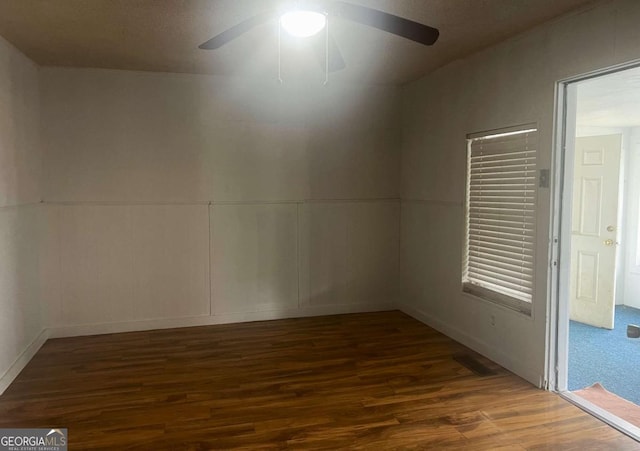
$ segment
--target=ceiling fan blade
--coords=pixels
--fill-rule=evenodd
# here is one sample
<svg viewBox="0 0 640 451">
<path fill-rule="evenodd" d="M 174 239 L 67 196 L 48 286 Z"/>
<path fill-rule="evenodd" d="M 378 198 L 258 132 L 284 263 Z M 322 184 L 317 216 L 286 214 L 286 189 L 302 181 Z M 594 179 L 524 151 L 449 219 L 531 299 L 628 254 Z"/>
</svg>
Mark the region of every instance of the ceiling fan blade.
<svg viewBox="0 0 640 451">
<path fill-rule="evenodd" d="M 328 70 L 330 73 L 344 69 L 346 66 L 343 56 L 337 44 L 331 35 L 329 35 L 328 45 L 329 61 Z M 325 69 L 327 48 L 326 34 L 320 33 L 315 37 L 312 45 L 318 61 L 322 68 Z"/>
<path fill-rule="evenodd" d="M 268 12 L 265 12 L 243 21 L 219 34 L 200 45 L 198 48 L 208 50 L 216 49 L 235 39 L 254 28 L 278 16 L 273 10 Z"/>
<path fill-rule="evenodd" d="M 388 32 L 425 45 L 431 45 L 435 43 L 439 35 L 439 31 L 435 28 L 416 22 L 388 13 L 374 9 L 341 1 L 335 1 L 330 4 L 330 13 L 337 16 L 365 25 L 383 30 Z"/>
</svg>

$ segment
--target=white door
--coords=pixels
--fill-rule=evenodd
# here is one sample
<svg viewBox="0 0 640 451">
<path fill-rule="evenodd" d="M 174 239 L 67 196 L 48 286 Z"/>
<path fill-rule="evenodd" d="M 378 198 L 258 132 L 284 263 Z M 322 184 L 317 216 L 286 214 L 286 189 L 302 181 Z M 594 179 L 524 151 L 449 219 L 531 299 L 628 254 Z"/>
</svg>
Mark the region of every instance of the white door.
<svg viewBox="0 0 640 451">
<path fill-rule="evenodd" d="M 615 269 L 617 242 L 617 220 L 621 143 L 621 134 L 576 138 L 573 195 L 571 249 L 570 294 L 570 319 L 599 327 L 612 329 L 614 325 L 615 288 Z"/>
</svg>

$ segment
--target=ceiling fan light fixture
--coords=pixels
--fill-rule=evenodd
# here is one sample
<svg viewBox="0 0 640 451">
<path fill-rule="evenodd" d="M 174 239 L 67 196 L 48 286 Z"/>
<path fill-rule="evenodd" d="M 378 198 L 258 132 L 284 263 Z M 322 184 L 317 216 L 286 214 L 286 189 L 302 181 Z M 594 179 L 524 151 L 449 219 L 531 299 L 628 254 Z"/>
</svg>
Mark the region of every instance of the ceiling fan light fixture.
<svg viewBox="0 0 640 451">
<path fill-rule="evenodd" d="M 296 10 L 284 13 L 280 18 L 280 24 L 290 35 L 303 38 L 312 36 L 320 32 L 326 25 L 326 15 L 320 12 L 305 10 Z"/>
</svg>

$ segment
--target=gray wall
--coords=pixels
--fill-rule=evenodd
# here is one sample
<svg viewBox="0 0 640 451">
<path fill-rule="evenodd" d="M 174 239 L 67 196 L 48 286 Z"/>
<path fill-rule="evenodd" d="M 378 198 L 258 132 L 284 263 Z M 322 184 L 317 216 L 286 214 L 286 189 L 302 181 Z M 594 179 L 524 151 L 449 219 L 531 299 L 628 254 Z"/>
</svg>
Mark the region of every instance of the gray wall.
<svg viewBox="0 0 640 451">
<path fill-rule="evenodd" d="M 30 61 L 0 37 L 0 393 L 5 389 L 7 380 L 17 373 L 23 353 L 38 337 L 43 328 L 41 315 L 40 294 L 39 229 L 41 224 L 40 196 L 40 177 L 41 161 L 38 143 L 38 68 Z"/>
<path fill-rule="evenodd" d="M 465 180 L 466 134 L 533 122 L 538 124 L 540 135 L 539 168 L 550 168 L 552 164 L 552 143 L 555 84 L 558 80 L 608 66 L 640 58 L 640 2 L 633 0 L 604 2 L 598 7 L 551 22 L 462 60 L 450 64 L 404 88 L 401 208 L 401 308 L 481 352 L 535 384 L 541 384 L 545 367 L 545 326 L 548 313 L 548 262 L 551 192 L 548 188 L 539 190 L 538 201 L 535 293 L 531 318 L 461 293 L 461 281 Z"/>
<path fill-rule="evenodd" d="M 399 120 L 399 91 L 394 87 L 278 85 L 270 80 L 232 80 L 215 77 L 82 69 L 38 68 L 4 42 L 0 41 L 0 145 L 1 169 L 0 250 L 4 256 L 0 275 L 0 374 L 26 355 L 45 324 L 52 327 L 53 336 L 380 309 L 395 306 L 399 278 L 402 287 L 401 308 L 476 349 L 536 384 L 544 375 L 550 190 L 541 190 L 538 201 L 536 287 L 532 319 L 460 293 L 466 133 L 537 121 L 540 131 L 540 167 L 551 167 L 555 81 L 559 79 L 640 57 L 640 2 L 620 0 L 556 21 L 447 66 L 402 89 L 403 109 Z M 41 125 L 42 175 L 38 142 L 38 111 Z M 44 302 L 45 319 L 40 319 L 40 297 Z M 45 205 L 34 205 L 43 196 Z"/>
<path fill-rule="evenodd" d="M 45 68 L 41 69 L 45 201 L 48 225 L 45 257 L 48 317 L 55 334 L 91 333 L 184 324 L 201 324 L 391 308 L 397 297 L 399 230 L 399 92 L 398 88 L 287 83 L 281 86 L 274 80 L 234 80 L 207 76 L 82 69 Z"/>
</svg>

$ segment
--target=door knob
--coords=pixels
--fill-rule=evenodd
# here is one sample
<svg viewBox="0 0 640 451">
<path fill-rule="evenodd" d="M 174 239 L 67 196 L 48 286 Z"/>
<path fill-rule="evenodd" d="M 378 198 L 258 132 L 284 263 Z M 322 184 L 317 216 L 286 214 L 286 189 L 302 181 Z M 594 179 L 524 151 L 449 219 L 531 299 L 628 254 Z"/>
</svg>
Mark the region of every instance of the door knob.
<svg viewBox="0 0 640 451">
<path fill-rule="evenodd" d="M 609 225 L 607 228 L 608 233 L 609 232 L 611 232 L 615 231 L 615 227 L 613 225 Z"/>
<path fill-rule="evenodd" d="M 614 243 L 615 242 L 611 239 L 607 239 L 603 241 L 606 246 L 612 246 Z"/>
</svg>

